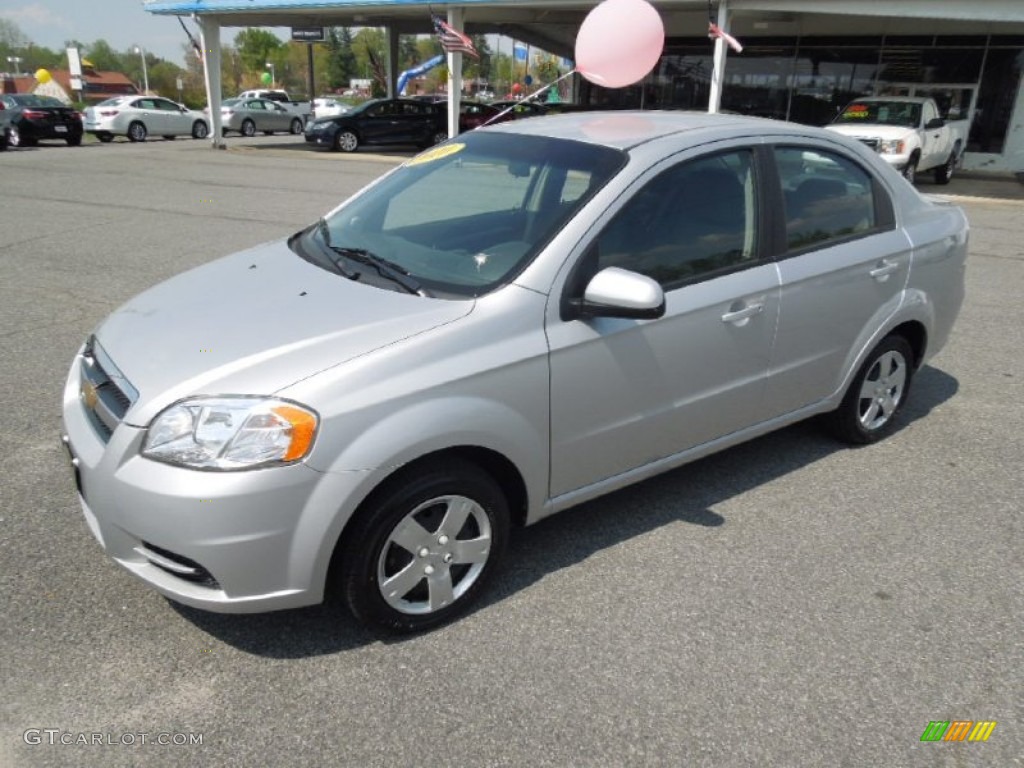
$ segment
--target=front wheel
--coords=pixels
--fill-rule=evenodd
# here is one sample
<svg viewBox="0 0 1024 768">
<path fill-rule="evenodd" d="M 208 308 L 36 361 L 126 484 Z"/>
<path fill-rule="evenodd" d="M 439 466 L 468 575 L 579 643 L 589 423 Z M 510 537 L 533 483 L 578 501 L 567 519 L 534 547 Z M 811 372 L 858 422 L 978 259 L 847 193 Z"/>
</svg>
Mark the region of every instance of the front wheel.
<svg viewBox="0 0 1024 768">
<path fill-rule="evenodd" d="M 131 123 L 128 129 L 127 136 L 131 142 L 142 142 L 146 140 L 147 136 L 147 129 L 143 123 L 137 121 Z"/>
<path fill-rule="evenodd" d="M 252 137 L 255 135 L 256 131 L 255 123 L 250 119 L 247 119 L 242 122 L 241 127 L 241 134 L 247 137 Z"/>
<path fill-rule="evenodd" d="M 194 139 L 203 139 L 207 137 L 209 131 L 206 123 L 200 120 L 198 120 L 193 123 L 191 134 Z"/>
<path fill-rule="evenodd" d="M 912 184 L 915 182 L 918 159 L 914 156 L 907 164 L 904 168 L 902 174 L 906 180 Z"/>
<path fill-rule="evenodd" d="M 866 444 L 878 441 L 894 430 L 897 416 L 907 399 L 914 371 L 914 355 L 909 343 L 901 336 L 893 335 L 885 338 L 875 347 L 857 372 L 839 408 L 831 414 L 833 431 L 842 440 L 856 444 Z"/>
<path fill-rule="evenodd" d="M 291 134 L 296 135 L 303 133 L 303 122 L 298 118 L 291 120 L 290 129 Z"/>
<path fill-rule="evenodd" d="M 354 152 L 357 148 L 359 144 L 359 140 L 355 133 L 349 130 L 341 130 L 337 136 L 334 145 L 337 150 L 344 152 Z"/>
<path fill-rule="evenodd" d="M 339 552 L 338 591 L 353 614 L 365 624 L 391 632 L 407 633 L 425 630 L 447 621 L 465 609 L 476 598 L 503 555 L 509 531 L 509 512 L 505 495 L 491 476 L 472 463 L 451 459 L 444 461 L 429 461 L 410 467 L 392 479 L 372 497 L 346 533 Z"/>
</svg>

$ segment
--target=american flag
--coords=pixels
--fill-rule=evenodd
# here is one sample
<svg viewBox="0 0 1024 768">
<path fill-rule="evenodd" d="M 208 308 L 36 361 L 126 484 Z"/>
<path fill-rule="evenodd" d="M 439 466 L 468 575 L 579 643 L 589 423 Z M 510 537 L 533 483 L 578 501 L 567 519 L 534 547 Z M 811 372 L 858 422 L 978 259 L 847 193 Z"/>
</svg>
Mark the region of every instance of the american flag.
<svg viewBox="0 0 1024 768">
<path fill-rule="evenodd" d="M 480 57 L 471 40 L 468 36 L 456 30 L 435 14 L 432 19 L 435 30 L 443 50 L 449 53 L 463 53 L 478 59 Z"/>
</svg>

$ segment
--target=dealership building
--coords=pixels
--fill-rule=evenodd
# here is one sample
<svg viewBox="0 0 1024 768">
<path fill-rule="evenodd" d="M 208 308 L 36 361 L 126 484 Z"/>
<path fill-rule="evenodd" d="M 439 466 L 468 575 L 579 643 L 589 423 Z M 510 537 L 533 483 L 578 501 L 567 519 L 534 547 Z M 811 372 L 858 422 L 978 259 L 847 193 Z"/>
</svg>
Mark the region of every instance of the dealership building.
<svg viewBox="0 0 1024 768">
<path fill-rule="evenodd" d="M 828 122 L 844 104 L 865 93 L 935 97 L 947 119 L 970 121 L 964 168 L 995 172 L 1024 171 L 1024 0 L 712 0 L 652 0 L 665 26 L 665 48 L 656 67 L 640 84 L 616 90 L 599 88 L 578 77 L 574 91 L 579 102 L 609 108 L 722 110 L 818 125 Z M 597 3 L 566 0 L 465 0 L 457 4 L 411 0 L 153 0 L 144 6 L 151 14 L 194 17 L 201 29 L 211 107 L 219 104 L 220 31 L 222 27 L 283 26 L 309 30 L 327 26 L 382 27 L 389 31 L 391 87 L 397 78 L 398 35 L 432 33 L 430 12 L 444 16 L 450 25 L 472 34 L 502 34 L 571 61 L 577 32 L 587 14 Z M 743 44 L 743 53 L 731 53 L 725 43 L 707 38 L 709 18 Z M 461 54 L 448 54 L 452 94 L 461 91 Z M 457 104 L 450 102 L 449 125 L 457 126 Z"/>
</svg>

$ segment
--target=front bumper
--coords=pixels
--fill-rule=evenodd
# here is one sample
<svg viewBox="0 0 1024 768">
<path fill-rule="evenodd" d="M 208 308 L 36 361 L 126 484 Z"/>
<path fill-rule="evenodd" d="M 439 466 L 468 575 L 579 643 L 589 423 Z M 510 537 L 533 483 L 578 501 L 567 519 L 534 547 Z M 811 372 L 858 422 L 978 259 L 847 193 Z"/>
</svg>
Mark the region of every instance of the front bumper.
<svg viewBox="0 0 1024 768">
<path fill-rule="evenodd" d="M 122 422 L 105 442 L 90 420 L 80 396 L 80 353 L 71 366 L 63 397 L 64 442 L 72 460 L 82 510 L 92 534 L 115 561 L 166 596 L 178 602 L 207 610 L 236 613 L 268 611 L 312 604 L 322 601 L 326 574 L 334 544 L 363 492 L 368 473 L 320 473 L 302 464 L 237 472 L 196 471 L 142 458 L 140 454 L 146 430 Z"/>
</svg>

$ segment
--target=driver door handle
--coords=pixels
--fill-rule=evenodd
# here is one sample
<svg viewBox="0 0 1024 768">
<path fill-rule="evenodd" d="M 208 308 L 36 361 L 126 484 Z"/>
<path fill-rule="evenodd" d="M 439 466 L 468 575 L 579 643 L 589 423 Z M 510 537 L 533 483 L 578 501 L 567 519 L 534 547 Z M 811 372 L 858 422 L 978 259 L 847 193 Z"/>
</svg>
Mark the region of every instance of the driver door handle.
<svg viewBox="0 0 1024 768">
<path fill-rule="evenodd" d="M 732 310 L 723 314 L 721 318 L 723 322 L 730 323 L 737 323 L 761 313 L 764 309 L 764 302 L 753 302 L 740 309 Z"/>
</svg>

